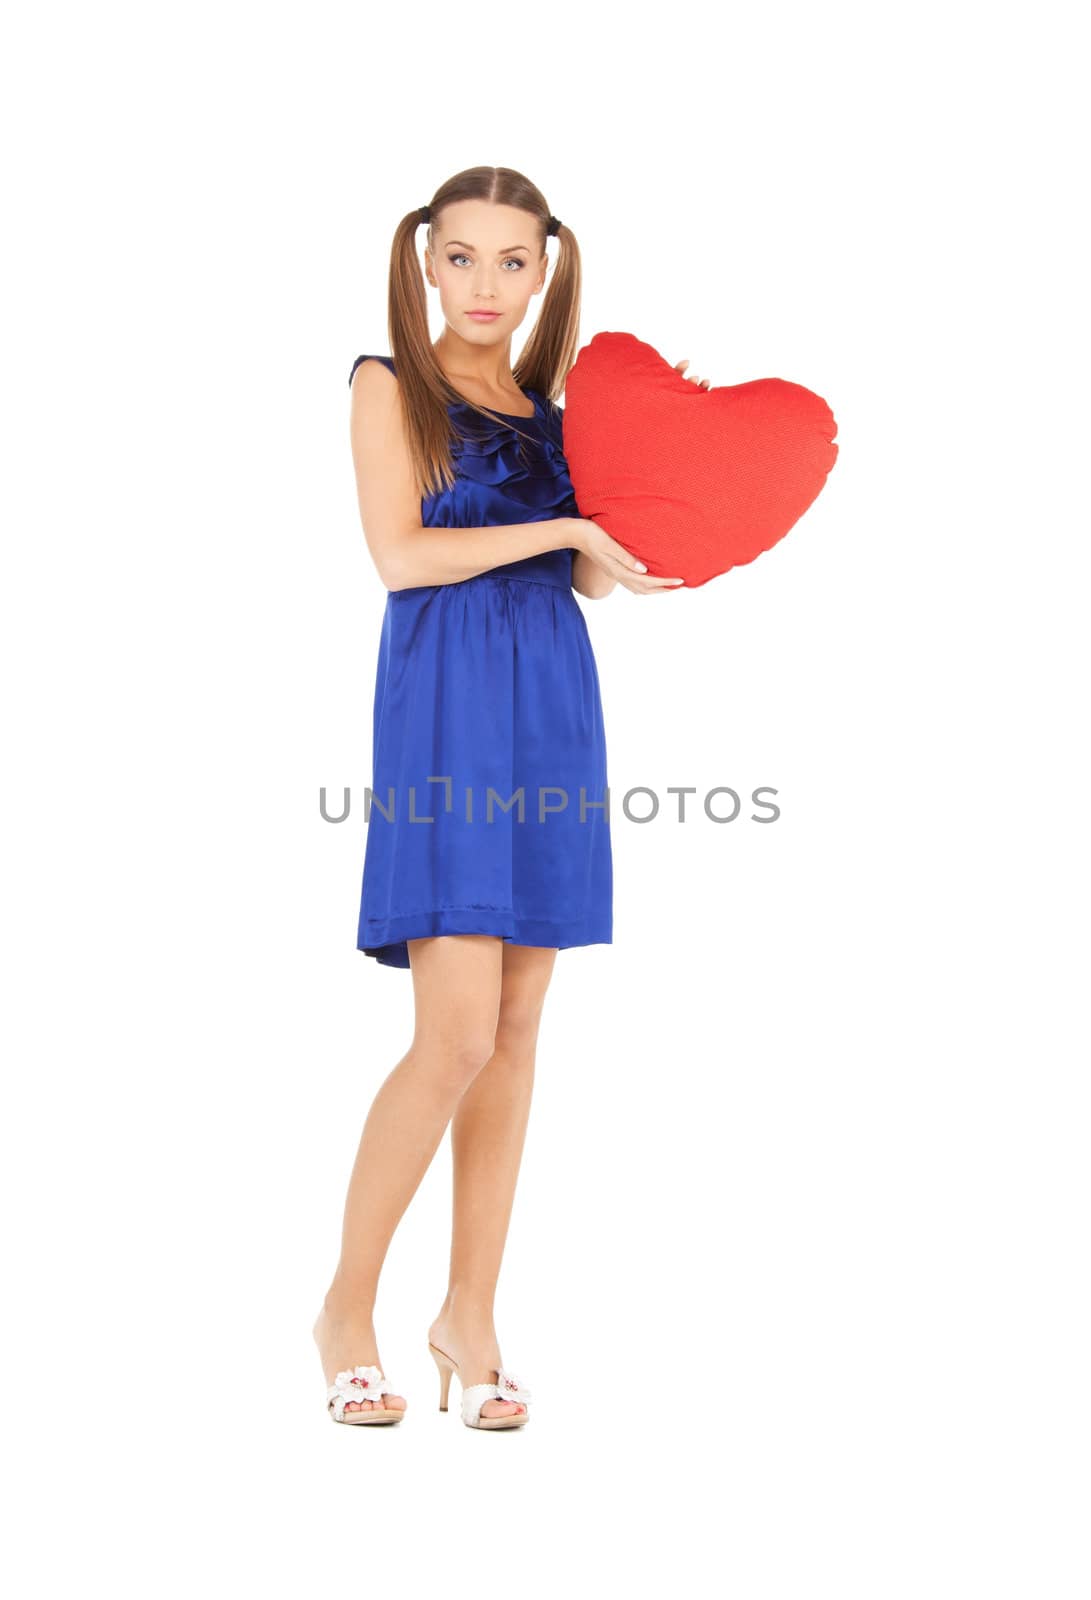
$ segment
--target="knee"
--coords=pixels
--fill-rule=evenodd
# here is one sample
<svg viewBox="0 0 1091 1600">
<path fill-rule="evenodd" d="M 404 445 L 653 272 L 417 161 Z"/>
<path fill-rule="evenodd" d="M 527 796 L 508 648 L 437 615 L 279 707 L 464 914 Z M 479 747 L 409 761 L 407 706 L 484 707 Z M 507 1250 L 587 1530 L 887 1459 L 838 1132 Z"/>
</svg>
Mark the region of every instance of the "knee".
<svg viewBox="0 0 1091 1600">
<path fill-rule="evenodd" d="M 534 1055 L 542 1012 L 542 1001 L 528 998 L 503 1005 L 497 1024 L 495 1048 L 506 1056 L 515 1059 Z"/>
<path fill-rule="evenodd" d="M 416 1047 L 427 1059 L 431 1076 L 442 1092 L 458 1096 L 463 1093 L 492 1056 L 495 1048 L 495 1036 L 486 1032 L 463 1033 L 456 1036 L 449 1036 L 420 1044 Z"/>
</svg>

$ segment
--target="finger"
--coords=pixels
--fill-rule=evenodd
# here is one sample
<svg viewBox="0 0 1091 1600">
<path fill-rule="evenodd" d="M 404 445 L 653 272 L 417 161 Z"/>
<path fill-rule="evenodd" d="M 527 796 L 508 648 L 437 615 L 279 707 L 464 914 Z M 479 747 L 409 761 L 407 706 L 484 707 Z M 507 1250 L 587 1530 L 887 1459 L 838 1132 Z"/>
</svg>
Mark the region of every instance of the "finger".
<svg viewBox="0 0 1091 1600">
<path fill-rule="evenodd" d="M 684 368 L 689 365 L 689 358 L 681 360 L 675 364 L 675 369 L 680 371 Z"/>
<path fill-rule="evenodd" d="M 617 545 L 615 549 L 605 553 L 609 559 L 613 560 L 629 572 L 642 574 L 647 572 L 647 567 L 622 546 Z"/>
<path fill-rule="evenodd" d="M 640 594 L 653 594 L 680 587 L 684 583 L 683 579 L 636 578 L 636 577 L 620 579 L 632 592 Z"/>
<path fill-rule="evenodd" d="M 686 579 L 679 577 L 664 577 L 650 574 L 646 576 L 631 574 L 636 582 L 645 588 L 675 586 L 684 583 Z"/>
</svg>

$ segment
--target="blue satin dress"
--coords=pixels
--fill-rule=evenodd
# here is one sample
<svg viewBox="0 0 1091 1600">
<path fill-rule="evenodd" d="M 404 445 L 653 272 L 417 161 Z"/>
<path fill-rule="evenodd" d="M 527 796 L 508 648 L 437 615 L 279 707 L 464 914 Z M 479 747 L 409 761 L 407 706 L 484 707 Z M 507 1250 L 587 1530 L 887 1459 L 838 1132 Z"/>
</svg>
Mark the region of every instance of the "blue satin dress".
<svg viewBox="0 0 1091 1600">
<path fill-rule="evenodd" d="M 408 939 L 440 935 L 485 933 L 519 945 L 559 948 L 612 942 L 612 869 L 605 734 L 598 675 L 584 614 L 571 588 L 573 549 L 560 549 L 502 565 L 458 582 L 388 591 L 379 647 L 373 722 L 371 803 L 368 816 L 357 948 L 386 966 L 409 968 Z M 422 498 L 420 519 L 425 527 L 499 526 L 579 515 L 562 447 L 562 411 L 555 403 L 528 389 L 535 415 L 486 418 L 461 403 L 451 404 L 453 486 Z M 392 358 L 377 356 L 392 371 Z"/>
</svg>

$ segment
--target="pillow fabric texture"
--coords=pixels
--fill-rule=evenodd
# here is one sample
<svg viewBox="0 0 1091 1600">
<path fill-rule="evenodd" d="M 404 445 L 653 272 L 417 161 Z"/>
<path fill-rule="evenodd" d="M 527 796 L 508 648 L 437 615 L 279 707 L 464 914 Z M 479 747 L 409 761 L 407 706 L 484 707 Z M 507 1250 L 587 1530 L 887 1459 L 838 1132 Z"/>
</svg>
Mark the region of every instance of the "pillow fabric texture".
<svg viewBox="0 0 1091 1600">
<path fill-rule="evenodd" d="M 753 559 L 783 538 L 817 498 L 838 455 L 836 420 L 824 399 L 796 383 L 772 377 L 703 390 L 670 365 L 653 347 L 627 332 L 599 332 L 580 351 L 566 381 L 562 442 L 580 515 L 594 521 L 647 566 L 650 575 L 683 577 L 690 589 Z"/>
</svg>

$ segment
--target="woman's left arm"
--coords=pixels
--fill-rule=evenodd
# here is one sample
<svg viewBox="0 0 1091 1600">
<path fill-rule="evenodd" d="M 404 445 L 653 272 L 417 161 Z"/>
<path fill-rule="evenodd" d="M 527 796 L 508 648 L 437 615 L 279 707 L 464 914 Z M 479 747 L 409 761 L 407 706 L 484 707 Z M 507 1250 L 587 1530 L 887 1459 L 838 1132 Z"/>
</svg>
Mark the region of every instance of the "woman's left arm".
<svg viewBox="0 0 1091 1600">
<path fill-rule="evenodd" d="M 582 551 L 576 551 L 573 556 L 572 575 L 572 586 L 575 591 L 591 599 L 602 598 L 610 594 L 617 585 L 617 580 L 611 577 L 594 561 Z M 712 385 L 709 378 L 691 379 L 701 388 L 706 390 Z M 675 369 L 681 372 L 690 363 L 687 357 L 675 364 Z"/>
</svg>

